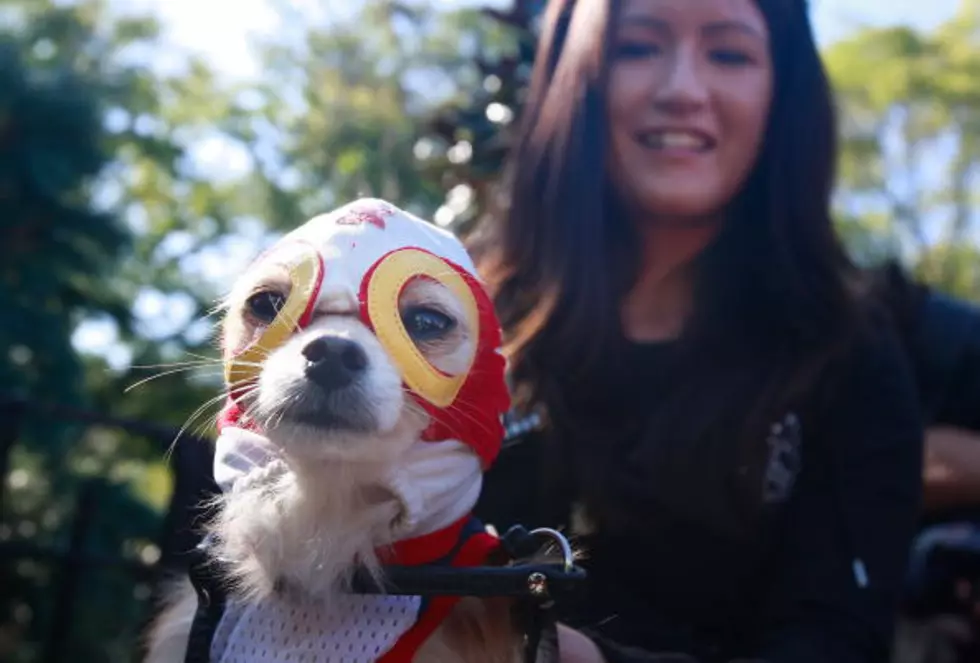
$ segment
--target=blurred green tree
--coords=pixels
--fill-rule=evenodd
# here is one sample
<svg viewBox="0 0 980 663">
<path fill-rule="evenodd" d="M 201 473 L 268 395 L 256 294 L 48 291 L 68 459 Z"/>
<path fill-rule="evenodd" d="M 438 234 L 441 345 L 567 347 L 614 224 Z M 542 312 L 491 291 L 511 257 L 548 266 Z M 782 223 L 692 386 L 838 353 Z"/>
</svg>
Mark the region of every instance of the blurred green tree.
<svg viewBox="0 0 980 663">
<path fill-rule="evenodd" d="M 133 381 L 133 371 L 111 371 L 103 358 L 80 356 L 71 340 L 79 325 L 96 320 L 112 328 L 138 362 L 155 363 L 207 342 L 206 334 L 187 339 L 180 321 L 168 337 L 143 326 L 132 305 L 148 292 L 185 298 L 186 318 L 208 305 L 209 293 L 189 280 L 177 263 L 199 244 L 219 237 L 226 224 L 229 192 L 187 172 L 185 142 L 217 111 L 207 69 L 197 63 L 171 78 L 155 75 L 139 59 L 157 36 L 153 19 L 115 15 L 100 1 L 5 0 L 0 10 L 0 228 L 0 375 L 5 399 L 15 394 L 37 404 L 83 406 L 117 415 L 178 424 L 214 389 L 177 375 L 124 397 L 122 386 Z M 57 551 L 67 546 L 81 485 L 91 485 L 99 503 L 85 546 L 89 556 L 152 560 L 170 483 L 159 442 L 135 438 L 110 429 L 78 426 L 57 417 L 29 414 L 9 456 L 0 524 L 0 543 L 5 551 L 25 550 L 25 546 Z M 60 614 L 57 586 L 64 577 L 56 560 L 5 557 L 0 569 L 0 660 L 25 663 L 60 653 L 80 661 L 117 661 L 132 657 L 149 589 L 113 568 L 85 570 L 70 631 L 50 638 Z M 182 251 L 163 251 L 180 230 L 189 238 Z"/>
<path fill-rule="evenodd" d="M 98 312 L 113 316 L 122 326 L 129 323 L 128 308 L 119 293 L 103 286 L 108 272 L 130 246 L 130 233 L 111 215 L 97 209 L 91 202 L 91 182 L 109 162 L 101 130 L 99 99 L 90 81 L 66 69 L 31 66 L 12 43 L 5 42 L 0 51 L 0 179 L 5 194 L 0 199 L 0 216 L 3 220 L 0 259 L 3 287 L 0 291 L 0 348 L 0 378 L 7 389 L 15 388 L 32 400 L 73 404 L 83 401 L 84 366 L 71 345 L 71 331 L 82 315 Z M 50 486 L 78 431 L 62 422 L 34 418 L 22 431 L 8 482 L 10 498 L 3 539 L 54 542 L 39 531 L 38 524 L 63 519 L 68 500 L 54 500 Z M 7 660 L 32 660 L 41 635 L 33 627 L 44 624 L 42 591 L 50 585 L 51 568 L 21 560 L 12 567 L 3 566 L 4 599 L 0 616 L 9 634 L 26 635 L 25 642 L 15 635 Z"/>
<path fill-rule="evenodd" d="M 859 259 L 872 260 L 894 254 L 926 281 L 957 296 L 980 301 L 980 255 L 976 193 L 980 160 L 980 91 L 975 84 L 980 76 L 980 2 L 965 0 L 955 16 L 932 31 L 918 31 L 905 26 L 865 29 L 827 49 L 824 55 L 840 98 L 843 137 L 838 198 L 844 232 Z"/>
<path fill-rule="evenodd" d="M 480 51 L 474 59 L 478 80 L 467 92 L 442 104 L 422 126 L 417 156 L 421 170 L 440 184 L 445 198 L 438 212 L 443 221 L 459 235 L 465 236 L 476 228 L 493 197 L 520 113 L 537 46 L 537 22 L 545 4 L 544 0 L 514 0 L 509 9 L 484 8 L 480 12 L 485 22 L 502 32 L 497 49 Z"/>
<path fill-rule="evenodd" d="M 253 144 L 256 153 L 272 151 L 276 159 L 257 159 L 263 167 L 256 177 L 254 209 L 265 210 L 264 221 L 276 231 L 292 227 L 309 216 L 359 196 L 379 196 L 395 200 L 404 207 L 430 218 L 443 201 L 445 183 L 437 174 L 422 172 L 419 167 L 437 148 L 418 139 L 418 129 L 436 107 L 449 101 L 460 103 L 482 79 L 476 61 L 480 54 L 507 50 L 511 40 L 506 31 L 485 20 L 475 9 L 445 10 L 425 1 L 359 0 L 321 20 L 298 20 L 291 22 L 302 27 L 294 33 L 289 31 L 262 45 L 264 80 L 251 92 L 248 105 L 240 107 L 227 125 L 229 132 Z M 284 14 L 288 3 L 280 3 Z"/>
<path fill-rule="evenodd" d="M 0 326 L 7 351 L 0 359 L 0 379 L 6 385 L 17 386 L 36 397 L 70 403 L 80 399 L 83 369 L 70 344 L 70 332 L 82 315 L 104 311 L 127 328 L 131 319 L 124 295 L 104 287 L 108 275 L 131 245 L 131 233 L 114 218 L 92 202 L 92 183 L 108 164 L 110 155 L 102 135 L 100 84 L 59 64 L 39 64 L 37 56 L 27 59 L 16 43 L 6 40 L 0 46 L 0 109 L 0 154 L 4 195 L 0 200 L 3 221 L 0 254 L 4 321 Z M 46 52 L 49 41 L 31 39 L 33 54 Z"/>
<path fill-rule="evenodd" d="M 417 172 L 416 127 L 438 102 L 455 98 L 480 80 L 472 64 L 478 53 L 506 47 L 507 38 L 472 10 L 440 11 L 427 3 L 362 0 L 321 21 L 299 20 L 277 40 L 261 45 L 263 78 L 230 86 L 193 57 L 172 73 L 155 68 L 157 26 L 153 20 L 112 13 L 117 4 L 95 0 L 6 0 L 1 9 L 22 77 L 48 80 L 54 71 L 85 93 L 86 125 L 70 138 L 87 140 L 99 157 L 69 197 L 119 232 L 121 240 L 110 255 L 108 243 L 95 269 L 71 271 L 72 283 L 91 283 L 54 334 L 74 370 L 72 391 L 59 373 L 38 374 L 51 382 L 48 392 L 23 383 L 29 397 L 47 402 L 87 405 L 99 411 L 161 423 L 180 424 L 221 386 L 207 313 L 234 268 L 277 233 L 330 206 L 360 195 L 383 195 L 429 217 L 442 200 L 440 187 Z M 171 487 L 159 446 L 106 428 L 72 429 L 65 422 L 32 418 L 31 429 L 17 440 L 0 543 L 24 542 L 57 547 L 65 545 L 80 482 L 98 477 L 98 518 L 87 546 L 90 553 L 150 560 L 158 553 L 150 544 Z M 55 613 L 57 574 L 46 564 L 27 562 L 2 567 L 5 600 L 0 601 L 0 659 L 19 662 L 39 659 L 51 646 L 75 659 L 98 662 L 131 658 L 147 589 L 112 571 L 84 574 L 85 608 L 60 643 L 46 642 Z M 69 341 L 74 333 L 76 345 L 91 346 L 85 337 L 103 335 L 114 353 L 78 357 Z M 75 147 L 69 139 L 48 145 L 52 164 L 72 163 Z M 39 245 L 27 265 L 50 274 L 57 253 Z M 124 395 L 123 388 L 148 374 L 139 365 L 159 365 L 166 375 Z M 50 227 L 65 233 L 61 217 L 50 217 Z"/>
</svg>

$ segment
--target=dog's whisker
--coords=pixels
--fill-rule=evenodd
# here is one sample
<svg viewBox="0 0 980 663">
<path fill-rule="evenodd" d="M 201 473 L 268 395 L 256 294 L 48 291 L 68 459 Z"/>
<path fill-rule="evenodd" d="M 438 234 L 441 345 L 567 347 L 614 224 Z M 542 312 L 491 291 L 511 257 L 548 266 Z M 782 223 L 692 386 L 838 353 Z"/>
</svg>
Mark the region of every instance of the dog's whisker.
<svg viewBox="0 0 980 663">
<path fill-rule="evenodd" d="M 133 369 L 157 369 L 161 368 L 165 369 L 170 368 L 190 366 L 197 366 L 220 365 L 220 360 L 210 359 L 197 359 L 192 361 L 170 362 L 155 364 L 134 364 L 129 367 Z"/>
<path fill-rule="evenodd" d="M 471 407 L 475 409 L 479 410 L 479 406 L 468 402 L 464 400 L 458 400 L 450 407 L 454 412 L 467 419 L 472 423 L 476 425 L 483 431 L 488 433 L 493 432 L 483 422 L 480 418 L 474 416 L 467 410 Z M 410 407 L 418 407 L 412 398 L 413 392 L 409 389 L 403 386 L 401 391 L 410 397 L 404 402 Z M 447 423 L 437 416 L 422 409 L 420 409 L 419 413 L 423 413 L 431 417 L 439 423 L 443 424 Z"/>
<path fill-rule="evenodd" d="M 161 372 L 140 380 L 125 388 L 124 393 L 128 393 L 133 390 L 150 382 L 161 378 L 177 374 L 201 370 L 204 366 L 193 365 L 195 366 L 184 366 Z"/>
<path fill-rule="evenodd" d="M 286 412 L 285 408 L 280 408 L 278 415 L 274 423 L 276 427 L 280 426 L 284 417 Z"/>
<path fill-rule="evenodd" d="M 222 314 L 227 314 L 230 312 L 233 299 L 231 292 L 228 295 L 217 298 L 209 309 L 205 313 L 205 319 L 213 317 Z"/>
<path fill-rule="evenodd" d="M 262 368 L 264 366 L 264 362 L 254 361 L 248 361 L 236 360 L 236 363 L 241 366 L 258 368 Z"/>
<path fill-rule="evenodd" d="M 253 352 L 257 352 L 259 356 L 258 358 L 258 362 L 264 362 L 272 353 L 275 349 L 264 346 L 261 342 L 258 342 L 248 348 Z M 242 360 L 238 357 L 233 360 L 244 365 L 261 365 L 260 363 L 254 362 L 249 362 Z"/>
<path fill-rule="evenodd" d="M 218 302 L 205 311 L 201 319 L 206 320 L 228 313 L 228 302 Z"/>
<path fill-rule="evenodd" d="M 218 363 L 223 363 L 223 359 L 220 357 L 201 355 L 195 353 L 188 350 L 184 350 L 184 354 L 185 354 L 192 358 L 204 361 L 208 361 Z"/>
<path fill-rule="evenodd" d="M 421 415 L 430 416 L 426 409 L 419 404 L 411 395 L 411 393 L 406 390 L 404 390 L 409 397 L 404 399 L 404 406 L 412 412 Z"/>
<path fill-rule="evenodd" d="M 223 403 L 228 399 L 228 392 L 223 392 L 218 395 L 206 401 L 193 412 L 185 421 L 175 436 L 165 455 L 165 457 L 169 460 L 177 443 L 184 434 L 197 419 L 205 414 L 208 409 Z"/>
<path fill-rule="evenodd" d="M 406 399 L 404 407 L 405 407 L 414 414 L 428 416 L 428 412 L 422 407 L 412 399 Z"/>
<path fill-rule="evenodd" d="M 192 432 L 199 437 L 207 437 L 207 431 L 215 426 L 215 421 L 210 417 L 204 417 L 204 411 L 198 417 L 198 422 Z M 236 392 L 236 395 L 239 400 L 248 398 L 256 389 L 250 386 L 249 388 Z M 231 393 L 226 391 L 220 396 L 227 402 L 231 397 Z M 192 425 L 190 420 L 187 423 L 188 426 Z M 218 403 L 212 403 L 213 406 Z"/>
<path fill-rule="evenodd" d="M 458 406 L 454 411 L 478 427 L 484 432 L 490 433 L 491 430 L 480 417 L 476 416 L 466 409 Z"/>
<path fill-rule="evenodd" d="M 482 432 L 491 433 L 493 432 L 483 421 L 482 419 L 471 414 L 467 409 L 471 405 L 465 401 L 458 401 L 451 406 L 451 411 L 466 419 L 478 427 Z M 433 418 L 437 420 L 440 423 L 447 423 L 434 416 Z M 478 406 L 473 407 L 478 408 Z"/>
<path fill-rule="evenodd" d="M 280 310 L 278 315 L 282 317 L 291 328 L 296 329 L 300 329 L 299 319 L 292 317 L 284 310 Z"/>
<path fill-rule="evenodd" d="M 432 413 L 427 410 L 418 404 L 409 399 L 405 403 L 405 407 L 414 414 L 424 417 L 428 417 L 432 422 L 445 425 L 450 423 L 441 418 L 439 412 Z"/>
</svg>

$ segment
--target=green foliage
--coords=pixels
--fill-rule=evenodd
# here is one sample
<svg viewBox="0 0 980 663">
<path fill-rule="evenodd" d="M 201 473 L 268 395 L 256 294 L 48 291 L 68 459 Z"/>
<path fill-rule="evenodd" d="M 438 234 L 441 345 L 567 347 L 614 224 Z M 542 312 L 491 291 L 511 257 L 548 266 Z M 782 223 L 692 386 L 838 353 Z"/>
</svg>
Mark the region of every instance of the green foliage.
<svg viewBox="0 0 980 663">
<path fill-rule="evenodd" d="M 478 81 L 474 60 L 478 53 L 506 47 L 506 37 L 472 10 L 446 12 L 426 2 L 392 2 L 388 0 L 365 0 L 349 5 L 346 16 L 307 26 L 302 33 L 286 35 L 282 41 L 262 45 L 266 75 L 232 117 L 228 131 L 261 147 L 264 137 L 278 155 L 274 163 L 265 163 L 257 178 L 255 209 L 263 209 L 265 222 L 275 229 L 291 228 L 301 220 L 361 195 L 386 197 L 429 217 L 444 197 L 443 183 L 420 170 L 416 154 L 426 146 L 417 144 L 419 126 L 439 103 L 460 99 L 459 92 Z"/>
<path fill-rule="evenodd" d="M 0 36 L 0 360 L 0 375 L 5 399 L 14 392 L 37 404 L 96 408 L 119 415 L 152 416 L 159 422 L 181 422 L 200 402 L 204 390 L 185 380 L 170 380 L 164 398 L 124 399 L 120 382 L 130 376 L 110 373 L 103 362 L 78 356 L 71 337 L 79 322 L 94 318 L 109 321 L 132 346 L 132 351 L 158 363 L 167 345 L 142 339 L 131 308 L 136 294 L 150 282 L 160 289 L 188 290 L 176 268 L 147 258 L 178 226 L 171 222 L 174 196 L 164 187 L 184 182 L 178 167 L 184 151 L 165 131 L 147 129 L 164 117 L 161 96 L 176 83 L 160 81 L 125 57 L 152 42 L 156 22 L 143 18 L 112 19 L 100 2 L 61 3 L 7 0 L 2 7 L 5 24 L 15 29 Z M 95 479 L 98 505 L 84 548 L 90 557 L 154 555 L 150 542 L 159 535 L 160 511 L 170 489 L 159 443 L 121 435 L 118 431 L 74 425 L 60 417 L 28 414 L 12 449 L 4 494 L 0 544 L 64 550 L 78 512 L 80 487 Z M 133 656 L 133 633 L 141 624 L 146 596 L 134 593 L 133 578 L 115 571 L 85 572 L 84 607 L 76 613 L 70 637 L 59 643 L 49 637 L 57 614 L 57 586 L 64 579 L 57 559 L 19 559 L 0 563 L 0 659 L 15 663 L 38 660 L 59 644 L 72 659 L 97 662 L 120 659 L 119 650 Z M 125 212 L 138 204 L 151 226 L 139 229 Z"/>
<path fill-rule="evenodd" d="M 975 2 L 964 2 L 956 16 L 929 33 L 902 26 L 866 29 L 827 49 L 825 58 L 839 96 L 842 114 L 843 148 L 840 163 L 841 181 L 838 198 L 845 234 L 858 258 L 873 263 L 886 247 L 922 277 L 942 289 L 973 300 L 980 297 L 974 265 L 980 260 L 977 244 L 976 197 L 977 168 L 980 163 L 980 95 L 975 83 L 980 75 L 980 19 Z"/>
<path fill-rule="evenodd" d="M 383 195 L 428 216 L 442 201 L 442 189 L 416 167 L 418 126 L 433 108 L 479 80 L 472 62 L 477 53 L 506 47 L 506 39 L 472 11 L 439 11 L 422 2 L 402 3 L 374 0 L 350 4 L 343 20 L 305 23 L 299 33 L 262 46 L 263 78 L 233 86 L 216 78 L 205 64 L 190 57 L 183 71 L 164 75 L 144 66 L 154 51 L 157 27 L 151 19 L 114 16 L 100 0 L 7 0 L 2 9 L 18 31 L 9 38 L 23 76 L 43 78 L 56 71 L 75 87 L 51 95 L 61 107 L 44 116 L 31 109 L 27 115 L 50 134 L 53 126 L 76 127 L 72 136 L 48 143 L 47 162 L 37 167 L 11 162 L 10 173 L 38 172 L 50 180 L 80 183 L 64 201 L 93 216 L 82 225 L 62 209 L 46 218 L 52 245 L 34 246 L 34 254 L 10 242 L 21 264 L 3 263 L 19 280 L 28 275 L 37 289 L 64 272 L 65 285 L 47 300 L 63 307 L 50 313 L 35 293 L 8 283 L 3 296 L 17 296 L 29 315 L 57 314 L 57 325 L 37 321 L 9 308 L 12 323 L 25 322 L 21 335 L 38 349 L 31 355 L 57 362 L 57 371 L 13 369 L 23 381 L 32 374 L 50 390 L 25 384 L 32 399 L 61 404 L 83 403 L 94 410 L 155 423 L 182 424 L 190 418 L 191 432 L 210 432 L 209 411 L 198 407 L 221 392 L 207 315 L 222 287 L 200 265 L 217 259 L 258 219 L 261 230 L 279 232 L 328 207 L 359 195 Z M 99 501 L 93 532 L 85 544 L 88 553 L 150 558 L 170 488 L 159 442 L 133 438 L 113 429 L 72 427 L 49 417 L 33 417 L 14 450 L 2 537 L 63 549 L 77 512 L 80 486 L 93 485 Z M 48 638 L 55 614 L 55 588 L 62 579 L 55 564 L 28 562 L 0 568 L 6 599 L 0 603 L 0 658 L 18 662 L 36 660 L 60 644 L 72 659 L 97 662 L 133 658 L 135 630 L 144 614 L 145 598 L 120 571 L 86 572 L 83 589 L 86 605 L 68 640 L 53 644 Z M 98 357 L 78 357 L 69 339 L 80 322 L 101 324 L 124 352 L 121 369 Z M 216 147 L 231 155 L 228 168 L 200 166 L 202 153 Z M 127 393 L 125 387 L 161 371 L 158 378 Z M 63 174 L 76 164 L 88 164 L 75 181 Z M 20 205 L 9 218 L 30 214 Z"/>
<path fill-rule="evenodd" d="M 535 21 L 544 4 L 535 0 L 515 0 L 509 11 L 483 10 L 484 19 L 500 32 L 497 49 L 482 49 L 475 59 L 480 78 L 478 84 L 471 87 L 468 94 L 443 106 L 423 127 L 422 151 L 419 157 L 420 167 L 448 193 L 439 212 L 442 221 L 464 236 L 475 227 L 488 207 L 503 167 L 518 120 L 536 49 Z"/>
<path fill-rule="evenodd" d="M 84 369 L 70 342 L 72 328 L 81 316 L 100 310 L 127 324 L 128 308 L 116 293 L 102 284 L 131 239 L 114 217 L 94 208 L 90 201 L 91 180 L 107 165 L 98 97 L 86 76 L 63 66 L 27 66 L 15 44 L 5 41 L 0 52 L 0 163 L 2 236 L 0 261 L 3 286 L 0 290 L 0 349 L 0 379 L 6 387 L 42 401 L 75 404 L 83 401 Z M 10 480 L 10 514 L 4 514 L 16 527 L 3 531 L 4 538 L 29 542 L 57 543 L 60 524 L 69 510 L 67 493 L 59 499 L 50 491 L 55 476 L 63 477 L 60 466 L 78 431 L 60 422 L 35 419 L 23 428 Z M 5 660 L 27 660 L 34 643 L 41 641 L 45 619 L 50 613 L 40 595 L 52 578 L 51 570 L 26 561 L 0 571 L 5 592 L 0 619 L 19 635 Z"/>
<path fill-rule="evenodd" d="M 113 217 L 95 209 L 88 201 L 88 186 L 109 160 L 101 140 L 99 98 L 92 94 L 90 82 L 63 69 L 28 71 L 13 43 L 0 44 L 0 171 L 5 195 L 0 198 L 0 216 L 3 220 L 0 265 L 3 344 L 8 350 L 0 360 L 0 379 L 6 385 L 15 386 L 43 397 L 70 403 L 80 398 L 82 368 L 69 345 L 70 330 L 80 314 L 97 310 L 111 312 L 124 322 L 128 320 L 128 309 L 118 295 L 99 285 L 130 241 L 128 234 Z"/>
</svg>

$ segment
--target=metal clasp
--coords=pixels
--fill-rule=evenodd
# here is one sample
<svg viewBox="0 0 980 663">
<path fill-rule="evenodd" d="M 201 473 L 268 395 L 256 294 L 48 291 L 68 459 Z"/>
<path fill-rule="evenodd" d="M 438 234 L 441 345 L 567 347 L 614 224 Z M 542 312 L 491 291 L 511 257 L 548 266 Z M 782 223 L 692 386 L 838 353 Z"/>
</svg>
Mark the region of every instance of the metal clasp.
<svg viewBox="0 0 980 663">
<path fill-rule="evenodd" d="M 529 531 L 530 536 L 542 536 L 556 542 L 562 553 L 563 561 L 563 572 L 570 573 L 574 568 L 574 555 L 570 543 L 564 535 L 556 530 L 549 528 L 539 528 Z"/>
</svg>

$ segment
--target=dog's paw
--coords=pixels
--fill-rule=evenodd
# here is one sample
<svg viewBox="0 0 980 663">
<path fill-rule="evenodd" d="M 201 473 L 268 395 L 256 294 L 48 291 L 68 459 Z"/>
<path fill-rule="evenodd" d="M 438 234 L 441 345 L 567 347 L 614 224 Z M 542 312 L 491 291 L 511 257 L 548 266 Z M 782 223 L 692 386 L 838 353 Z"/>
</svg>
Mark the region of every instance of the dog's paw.
<svg viewBox="0 0 980 663">
<path fill-rule="evenodd" d="M 232 492 L 261 491 L 272 491 L 291 471 L 283 459 L 274 459 L 263 465 L 253 468 L 248 473 L 236 480 Z"/>
</svg>

